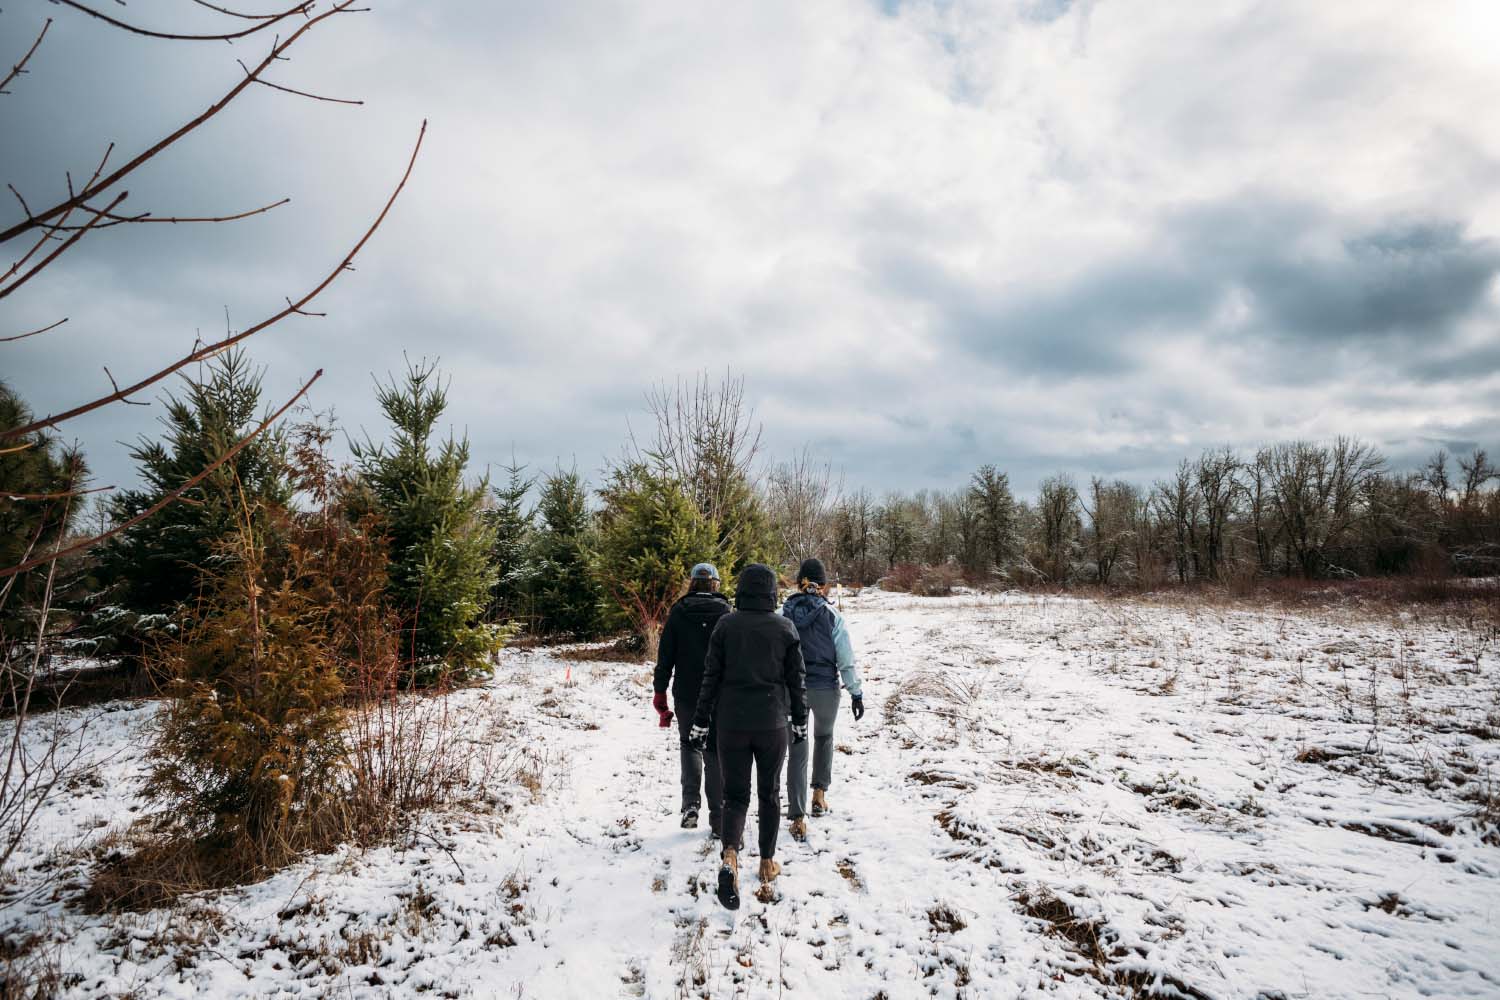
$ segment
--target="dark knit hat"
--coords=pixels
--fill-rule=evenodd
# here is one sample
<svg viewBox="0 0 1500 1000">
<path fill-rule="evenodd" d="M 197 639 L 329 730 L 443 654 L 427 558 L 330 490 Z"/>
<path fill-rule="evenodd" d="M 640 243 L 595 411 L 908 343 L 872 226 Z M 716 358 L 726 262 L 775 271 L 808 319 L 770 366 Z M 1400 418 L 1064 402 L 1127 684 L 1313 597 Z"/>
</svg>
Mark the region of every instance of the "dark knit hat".
<svg viewBox="0 0 1500 1000">
<path fill-rule="evenodd" d="M 821 586 L 827 584 L 827 574 L 823 563 L 818 558 L 810 558 L 802 561 L 798 573 L 798 581 L 807 580 Z"/>
</svg>

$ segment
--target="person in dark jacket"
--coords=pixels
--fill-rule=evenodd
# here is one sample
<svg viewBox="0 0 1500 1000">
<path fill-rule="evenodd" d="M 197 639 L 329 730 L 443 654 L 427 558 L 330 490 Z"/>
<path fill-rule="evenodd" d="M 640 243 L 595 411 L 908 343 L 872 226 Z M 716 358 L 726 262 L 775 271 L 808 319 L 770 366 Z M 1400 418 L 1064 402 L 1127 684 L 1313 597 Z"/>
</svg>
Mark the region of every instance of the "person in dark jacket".
<svg viewBox="0 0 1500 1000">
<path fill-rule="evenodd" d="M 678 721 L 680 744 L 681 792 L 681 828 L 696 829 L 702 803 L 706 796 L 711 832 L 719 837 L 722 799 L 722 786 L 716 748 L 711 742 L 701 753 L 690 741 L 690 730 L 699 697 L 709 639 L 718 620 L 732 609 L 720 591 L 720 574 L 711 563 L 698 563 L 690 572 L 689 591 L 672 606 L 660 635 L 654 679 L 653 704 L 663 729 L 671 724 L 673 712 L 667 708 L 666 693 L 670 684 Z"/>
<path fill-rule="evenodd" d="M 791 749 L 787 768 L 788 806 L 791 836 L 800 841 L 807 837 L 806 817 L 809 812 L 816 817 L 830 811 L 825 794 L 831 783 L 835 727 L 840 701 L 840 684 L 850 692 L 852 713 L 857 722 L 864 714 L 862 687 L 854 661 L 853 649 L 842 616 L 826 599 L 827 574 L 822 561 L 812 558 L 803 561 L 798 572 L 798 592 L 786 601 L 782 613 L 798 628 L 806 670 L 807 698 L 813 722 L 812 757 L 812 799 L 810 811 L 808 801 L 809 743 L 801 743 Z"/>
<path fill-rule="evenodd" d="M 716 728 L 718 755 L 723 775 L 722 862 L 718 878 L 718 898 L 728 909 L 738 908 L 738 861 L 749 804 L 752 766 L 755 772 L 758 808 L 760 898 L 768 901 L 781 866 L 774 859 L 779 823 L 781 774 L 790 738 L 793 743 L 807 739 L 805 671 L 797 629 L 789 620 L 777 614 L 777 575 L 766 565 L 752 564 L 741 571 L 736 584 L 736 611 L 720 619 L 711 636 L 691 738 L 701 746 L 706 743 L 711 725 Z"/>
</svg>

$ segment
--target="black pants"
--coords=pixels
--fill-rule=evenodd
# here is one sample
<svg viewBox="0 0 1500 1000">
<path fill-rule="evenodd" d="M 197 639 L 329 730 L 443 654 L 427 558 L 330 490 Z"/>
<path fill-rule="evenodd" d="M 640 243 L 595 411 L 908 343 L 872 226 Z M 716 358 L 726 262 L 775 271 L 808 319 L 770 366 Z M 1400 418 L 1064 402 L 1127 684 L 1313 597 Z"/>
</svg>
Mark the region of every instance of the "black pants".
<svg viewBox="0 0 1500 1000">
<path fill-rule="evenodd" d="M 715 745 L 711 742 L 703 752 L 696 751 L 688 742 L 692 723 L 692 713 L 695 706 L 687 706 L 687 713 L 678 712 L 680 740 L 681 799 L 681 811 L 698 810 L 706 797 L 710 829 L 716 836 L 720 833 L 722 800 L 721 774 Z"/>
<path fill-rule="evenodd" d="M 721 822 L 724 847 L 743 851 L 743 835 L 749 806 L 751 771 L 754 766 L 758 804 L 758 829 L 760 858 L 774 859 L 780 815 L 780 782 L 788 748 L 788 728 L 761 731 L 718 731 L 718 754 L 723 780 L 724 808 Z"/>
</svg>

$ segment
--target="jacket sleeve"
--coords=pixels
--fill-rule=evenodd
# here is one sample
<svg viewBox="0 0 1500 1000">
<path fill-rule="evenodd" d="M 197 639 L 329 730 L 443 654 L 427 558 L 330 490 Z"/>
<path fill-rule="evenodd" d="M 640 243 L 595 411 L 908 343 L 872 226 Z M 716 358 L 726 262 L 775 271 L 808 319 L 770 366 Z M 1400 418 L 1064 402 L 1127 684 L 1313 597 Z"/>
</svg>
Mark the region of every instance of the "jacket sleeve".
<svg viewBox="0 0 1500 1000">
<path fill-rule="evenodd" d="M 721 617 L 710 636 L 704 667 L 704 672 L 698 704 L 694 716 L 694 724 L 700 726 L 708 726 L 712 721 L 722 681 L 724 640 L 723 635 L 723 622 L 728 616 Z"/>
<path fill-rule="evenodd" d="M 792 725 L 806 725 L 808 713 L 806 697 L 805 665 L 801 649 L 801 644 L 793 625 L 790 630 L 792 634 L 790 644 L 785 655 L 784 668 L 784 679 L 788 691 Z"/>
<path fill-rule="evenodd" d="M 657 660 L 653 680 L 653 688 L 656 693 L 664 693 L 668 690 L 675 662 L 676 630 L 674 626 L 677 615 L 675 607 L 668 615 L 659 638 Z"/>
<path fill-rule="evenodd" d="M 830 607 L 834 622 L 832 636 L 836 652 L 838 670 L 844 686 L 850 693 L 851 697 L 858 698 L 862 697 L 862 685 L 855 662 L 851 641 L 844 620 L 837 610 Z"/>
</svg>

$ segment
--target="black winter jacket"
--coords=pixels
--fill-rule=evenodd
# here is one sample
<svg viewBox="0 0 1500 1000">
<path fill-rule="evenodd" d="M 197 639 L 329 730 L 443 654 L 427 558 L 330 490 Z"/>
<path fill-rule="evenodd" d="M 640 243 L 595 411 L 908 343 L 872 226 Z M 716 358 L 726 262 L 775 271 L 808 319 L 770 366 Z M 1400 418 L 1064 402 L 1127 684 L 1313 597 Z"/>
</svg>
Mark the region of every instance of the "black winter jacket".
<svg viewBox="0 0 1500 1000">
<path fill-rule="evenodd" d="M 653 684 L 655 692 L 665 692 L 670 682 L 674 703 L 679 714 L 694 712 L 698 701 L 710 636 L 719 619 L 732 611 L 728 599 L 716 592 L 694 592 L 684 596 L 673 605 L 661 632 Z"/>
<path fill-rule="evenodd" d="M 789 715 L 793 724 L 805 725 L 807 716 L 805 671 L 797 629 L 790 620 L 776 613 L 776 577 L 769 568 L 757 564 L 745 568 L 737 582 L 736 611 L 720 619 L 711 636 L 694 723 L 705 727 L 711 722 L 722 731 L 763 731 L 786 727 Z"/>
</svg>

